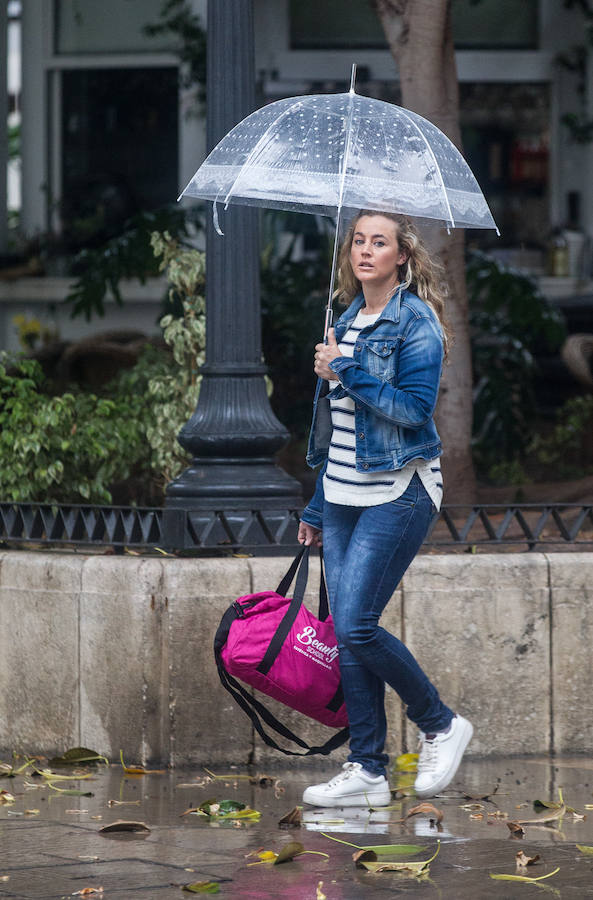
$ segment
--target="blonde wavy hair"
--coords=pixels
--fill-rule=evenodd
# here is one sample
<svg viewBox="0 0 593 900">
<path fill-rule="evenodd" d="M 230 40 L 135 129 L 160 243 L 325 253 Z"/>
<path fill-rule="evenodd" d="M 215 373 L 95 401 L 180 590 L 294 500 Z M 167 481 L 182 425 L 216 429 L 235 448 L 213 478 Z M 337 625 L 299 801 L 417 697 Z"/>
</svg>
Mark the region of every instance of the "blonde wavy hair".
<svg viewBox="0 0 593 900">
<path fill-rule="evenodd" d="M 399 266 L 398 280 L 404 289 L 410 289 L 434 311 L 443 330 L 445 354 L 452 340 L 452 333 L 445 314 L 445 303 L 446 291 L 444 283 L 444 269 L 442 265 L 431 258 L 414 224 L 405 216 L 399 214 L 369 210 L 361 210 L 352 220 L 340 250 L 338 259 L 337 286 L 334 296 L 344 305 L 349 305 L 361 290 L 361 283 L 354 274 L 350 259 L 350 252 L 356 227 L 361 217 L 381 215 L 393 222 L 399 247 L 407 256 L 406 262 Z"/>
</svg>

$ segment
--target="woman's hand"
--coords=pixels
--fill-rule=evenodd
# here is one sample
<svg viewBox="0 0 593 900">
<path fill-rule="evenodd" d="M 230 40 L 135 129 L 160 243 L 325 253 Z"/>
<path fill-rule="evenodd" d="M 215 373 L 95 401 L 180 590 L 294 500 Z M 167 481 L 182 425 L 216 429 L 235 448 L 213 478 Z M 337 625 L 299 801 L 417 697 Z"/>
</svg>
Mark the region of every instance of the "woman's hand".
<svg viewBox="0 0 593 900">
<path fill-rule="evenodd" d="M 314 370 L 316 375 L 326 380 L 336 380 L 336 375 L 329 367 L 329 363 L 334 359 L 341 356 L 335 336 L 334 328 L 330 328 L 328 334 L 328 344 L 321 343 L 316 345 L 315 350 L 315 355 Z"/>
<path fill-rule="evenodd" d="M 305 544 L 305 546 L 322 546 L 322 532 L 318 529 L 302 521 L 299 524 L 297 539 L 300 544 Z"/>
</svg>

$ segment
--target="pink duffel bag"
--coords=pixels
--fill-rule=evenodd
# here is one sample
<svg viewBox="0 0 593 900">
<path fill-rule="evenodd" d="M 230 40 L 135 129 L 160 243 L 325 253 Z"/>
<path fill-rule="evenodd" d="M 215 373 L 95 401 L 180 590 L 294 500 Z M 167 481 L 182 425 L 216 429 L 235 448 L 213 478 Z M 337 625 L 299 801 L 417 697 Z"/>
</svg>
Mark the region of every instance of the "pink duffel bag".
<svg viewBox="0 0 593 900">
<path fill-rule="evenodd" d="M 267 744 L 289 755 L 327 754 L 348 739 L 347 718 L 340 678 L 337 643 L 329 609 L 322 565 L 320 588 L 319 615 L 315 616 L 305 607 L 303 600 L 308 574 L 309 548 L 302 547 L 277 589 L 240 597 L 226 611 L 215 636 L 214 651 L 221 682 L 251 719 L 255 728 Z M 258 700 L 251 695 L 236 679 L 325 725 L 343 729 L 321 746 L 311 747 L 284 725 Z M 304 749 L 305 753 L 284 749 L 265 731 L 263 723 Z M 293 598 L 285 596 L 296 573 L 297 575 Z"/>
</svg>

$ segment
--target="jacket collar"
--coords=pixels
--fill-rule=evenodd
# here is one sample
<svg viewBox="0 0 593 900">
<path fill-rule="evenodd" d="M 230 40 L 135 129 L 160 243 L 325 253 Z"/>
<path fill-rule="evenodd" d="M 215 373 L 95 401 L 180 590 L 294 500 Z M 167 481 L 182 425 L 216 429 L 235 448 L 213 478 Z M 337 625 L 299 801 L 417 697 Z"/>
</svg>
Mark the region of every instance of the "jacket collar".
<svg viewBox="0 0 593 900">
<path fill-rule="evenodd" d="M 400 315 L 401 301 L 406 292 L 402 290 L 401 283 L 396 289 L 392 297 L 382 311 L 376 322 L 386 319 L 398 323 L 400 319 Z M 364 296 L 361 291 L 354 299 L 348 308 L 339 319 L 345 324 L 354 320 L 359 311 L 364 305 Z"/>
</svg>

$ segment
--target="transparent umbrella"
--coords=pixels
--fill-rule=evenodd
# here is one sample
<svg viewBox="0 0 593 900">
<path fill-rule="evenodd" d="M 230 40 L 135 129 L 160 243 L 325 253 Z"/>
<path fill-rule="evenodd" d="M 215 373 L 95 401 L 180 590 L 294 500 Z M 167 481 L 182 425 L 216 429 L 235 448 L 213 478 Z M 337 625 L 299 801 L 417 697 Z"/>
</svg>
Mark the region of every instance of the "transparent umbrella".
<svg viewBox="0 0 593 900">
<path fill-rule="evenodd" d="M 216 204 L 243 204 L 337 217 L 325 332 L 330 324 L 340 222 L 343 215 L 365 208 L 439 221 L 449 228 L 482 228 L 498 230 L 477 181 L 459 150 L 437 127 L 423 117 L 396 105 L 356 94 L 354 84 L 356 69 L 354 65 L 349 93 L 299 96 L 278 100 L 254 112 L 234 127 L 209 154 L 180 196 L 190 196 L 213 201 L 215 226 L 220 233 Z"/>
</svg>

